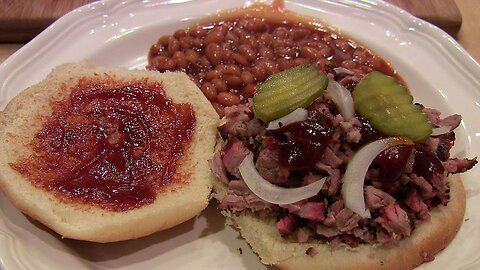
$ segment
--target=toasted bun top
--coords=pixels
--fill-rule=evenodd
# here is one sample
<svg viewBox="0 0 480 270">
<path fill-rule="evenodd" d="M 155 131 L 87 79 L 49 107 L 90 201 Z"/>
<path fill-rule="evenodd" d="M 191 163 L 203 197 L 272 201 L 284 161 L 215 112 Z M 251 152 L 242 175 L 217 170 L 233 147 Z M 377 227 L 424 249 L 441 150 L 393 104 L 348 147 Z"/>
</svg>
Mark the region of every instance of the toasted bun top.
<svg viewBox="0 0 480 270">
<path fill-rule="evenodd" d="M 401 240 L 397 246 L 375 245 L 365 244 L 352 248 L 342 245 L 336 247 L 316 242 L 298 243 L 290 241 L 281 237 L 276 228 L 274 219 L 260 219 L 249 213 L 235 215 L 225 211 L 223 213 L 232 218 L 241 235 L 251 246 L 254 252 L 258 254 L 262 263 L 269 265 L 275 265 L 281 269 L 300 269 L 304 270 L 315 269 L 332 269 L 339 270 L 356 269 L 360 270 L 385 269 L 405 270 L 414 268 L 423 263 L 428 256 L 433 256 L 446 247 L 454 237 L 462 224 L 466 201 L 464 189 L 461 179 L 458 175 L 449 176 L 450 200 L 446 206 L 440 205 L 430 210 L 431 219 L 417 224 L 411 235 Z M 217 180 L 214 186 L 216 199 L 220 199 L 226 194 L 225 185 Z M 309 248 L 315 249 L 315 255 L 311 256 L 306 254 Z"/>
<path fill-rule="evenodd" d="M 216 129 L 218 117 L 212 106 L 186 74 L 178 72 L 160 73 L 154 71 L 128 70 L 122 68 L 108 69 L 85 63 L 71 63 L 58 66 L 41 82 L 24 90 L 9 103 L 0 117 L 0 188 L 12 203 L 21 211 L 44 224 L 64 237 L 99 242 L 109 242 L 137 238 L 168 228 L 192 218 L 207 206 L 212 184 L 212 175 L 206 163 L 213 153 L 216 137 Z M 175 113 L 165 119 L 157 117 L 152 120 L 140 115 L 141 121 L 153 121 L 150 127 L 164 124 L 156 121 L 177 121 L 172 125 L 166 125 L 170 129 L 157 131 L 159 135 L 169 139 L 162 147 L 180 147 L 173 149 L 160 149 L 150 152 L 152 163 L 155 169 L 165 171 L 163 174 L 152 174 L 156 179 L 147 178 L 153 186 L 147 191 L 153 191 L 152 200 L 146 202 L 136 197 L 146 196 L 148 192 L 141 192 L 131 196 L 140 203 L 117 207 L 114 203 L 121 203 L 122 198 L 105 203 L 59 191 L 44 186 L 52 179 L 46 179 L 50 172 L 37 174 L 37 179 L 25 171 L 33 170 L 28 167 L 23 171 L 19 167 L 41 163 L 31 160 L 38 151 L 32 142 L 61 108 L 67 101 L 72 99 L 74 89 L 86 81 L 99 85 L 107 90 L 141 84 L 152 86 L 158 85 L 164 92 L 164 96 L 174 104 L 187 104 L 183 107 L 177 107 Z M 171 131 L 179 123 L 178 116 L 185 110 L 181 108 L 191 108 L 194 119 L 187 127 L 186 134 L 177 134 Z M 58 167 L 53 163 L 47 165 L 56 173 L 70 170 Z M 71 155 L 85 155 L 90 148 L 97 145 L 86 145 L 87 152 L 77 151 Z M 152 136 L 147 131 L 148 137 L 141 137 L 140 145 Z M 127 180 L 121 188 L 133 188 Z M 166 155 L 167 164 L 161 164 L 162 155 Z M 136 171 L 132 175 L 136 177 L 143 171 Z M 128 131 L 125 136 L 138 136 Z M 135 164 L 133 168 L 137 168 L 147 165 Z M 121 154 L 134 152 L 125 151 Z M 116 120 L 122 121 L 122 116 Z"/>
</svg>

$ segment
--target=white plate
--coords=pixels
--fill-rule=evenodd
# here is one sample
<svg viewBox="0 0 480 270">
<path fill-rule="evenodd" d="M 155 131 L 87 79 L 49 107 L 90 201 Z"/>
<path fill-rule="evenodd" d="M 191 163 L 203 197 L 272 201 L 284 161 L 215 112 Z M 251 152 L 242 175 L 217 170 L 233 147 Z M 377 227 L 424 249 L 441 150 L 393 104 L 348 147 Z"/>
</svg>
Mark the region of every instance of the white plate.
<svg viewBox="0 0 480 270">
<path fill-rule="evenodd" d="M 463 116 L 463 121 L 457 132 L 457 141 L 452 155 L 473 157 L 480 155 L 480 90 L 480 66 L 451 38 L 439 29 L 396 8 L 377 0 L 303 0 L 299 1 L 287 1 L 286 6 L 292 10 L 321 18 L 372 49 L 389 61 L 411 87 L 416 100 L 428 106 L 438 108 L 445 114 L 458 113 Z M 104 245 L 60 239 L 18 212 L 1 194 L 0 197 L 0 269 L 236 269 L 266 269 L 233 230 L 223 225 L 225 221 L 213 207 L 195 219 L 170 230 L 137 240 Z M 240 6 L 251 1 L 230 0 L 226 1 L 209 0 L 197 1 L 167 0 L 123 1 L 107 0 L 85 6 L 66 15 L 8 59 L 0 67 L 0 109 L 22 89 L 39 81 L 55 66 L 65 62 L 86 60 L 105 66 L 144 67 L 149 47 L 162 35 L 187 26 L 197 19 L 221 9 Z M 468 197 L 466 219 L 459 233 L 450 246 L 436 257 L 434 262 L 423 265 L 420 269 L 480 269 L 480 195 L 480 165 L 463 175 Z"/>
</svg>

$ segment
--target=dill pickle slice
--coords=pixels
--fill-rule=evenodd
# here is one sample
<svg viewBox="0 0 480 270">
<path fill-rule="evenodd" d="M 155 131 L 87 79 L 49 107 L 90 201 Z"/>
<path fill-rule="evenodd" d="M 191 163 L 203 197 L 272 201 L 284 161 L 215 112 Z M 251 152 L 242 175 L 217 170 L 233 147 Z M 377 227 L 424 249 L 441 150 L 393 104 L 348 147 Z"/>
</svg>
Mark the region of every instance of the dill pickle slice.
<svg viewBox="0 0 480 270">
<path fill-rule="evenodd" d="M 432 131 L 432 125 L 428 120 L 427 116 L 423 113 L 420 106 L 413 104 L 413 98 L 405 87 L 400 84 L 393 78 L 377 71 L 373 71 L 365 76 L 356 86 L 353 92 L 353 98 L 356 111 L 363 117 L 367 119 L 374 128 L 389 136 L 402 136 L 407 137 L 416 142 L 423 141 L 429 137 Z"/>
<path fill-rule="evenodd" d="M 328 79 L 326 74 L 320 72 L 314 64 L 303 64 L 272 75 L 260 85 L 253 99 L 254 112 L 256 117 L 266 123 L 284 116 L 292 112 L 299 107 L 305 107 L 309 105 L 319 97 L 325 89 L 328 83 Z"/>
</svg>

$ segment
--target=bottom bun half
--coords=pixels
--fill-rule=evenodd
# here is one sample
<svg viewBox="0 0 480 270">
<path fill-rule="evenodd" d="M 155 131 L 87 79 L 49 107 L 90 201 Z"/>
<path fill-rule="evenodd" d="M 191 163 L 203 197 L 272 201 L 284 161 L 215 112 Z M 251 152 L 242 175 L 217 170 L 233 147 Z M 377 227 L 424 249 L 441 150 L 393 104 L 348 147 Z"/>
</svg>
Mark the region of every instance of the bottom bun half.
<svg viewBox="0 0 480 270">
<path fill-rule="evenodd" d="M 260 258 L 261 262 L 267 265 L 274 265 L 281 269 L 300 269 L 304 270 L 315 269 L 380 269 L 399 270 L 412 269 L 425 262 L 425 257 L 435 255 L 448 245 L 461 227 L 465 210 L 466 201 L 463 184 L 459 176 L 455 175 L 449 177 L 450 195 L 450 201 L 446 206 L 441 205 L 430 211 L 431 219 L 418 224 L 410 236 L 401 240 L 398 245 L 393 246 L 364 244 L 354 248 L 343 245 L 336 247 L 317 242 L 297 243 L 282 238 L 276 228 L 276 222 L 273 218 L 267 219 L 259 219 L 249 212 L 237 215 L 223 210 L 223 214 L 231 219 L 243 238 L 247 241 L 253 250 Z M 214 187 L 216 192 L 215 197 L 220 200 L 226 193 L 226 186 L 218 180 Z M 315 248 L 316 254 L 312 256 L 307 255 L 308 248 Z"/>
</svg>

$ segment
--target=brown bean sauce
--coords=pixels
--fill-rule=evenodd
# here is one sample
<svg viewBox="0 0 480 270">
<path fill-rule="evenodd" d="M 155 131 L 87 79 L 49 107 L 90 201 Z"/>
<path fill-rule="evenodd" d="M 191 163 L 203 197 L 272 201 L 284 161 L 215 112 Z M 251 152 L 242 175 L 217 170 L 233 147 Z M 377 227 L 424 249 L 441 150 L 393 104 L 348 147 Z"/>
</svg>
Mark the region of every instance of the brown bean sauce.
<svg viewBox="0 0 480 270">
<path fill-rule="evenodd" d="M 279 11 L 275 8 L 260 5 L 261 12 L 253 12 L 256 8 L 249 8 L 223 16 L 221 14 L 214 19 L 187 29 L 179 29 L 174 34 L 160 37 L 157 43 L 151 46 L 148 56 L 148 69 L 161 71 L 174 70 L 186 72 L 209 99 L 218 113 L 222 116 L 224 107 L 245 102 L 255 94 L 257 84 L 262 82 L 270 75 L 300 64 L 313 63 L 323 72 L 331 73 L 335 67 L 344 67 L 354 72 L 356 76 L 361 76 L 373 70 L 377 70 L 389 75 L 395 75 L 393 70 L 385 61 L 357 43 L 337 33 L 318 26 L 308 19 L 295 19 L 300 15 Z M 349 89 L 355 86 L 353 82 L 348 84 Z M 338 81 L 342 75 L 334 74 Z"/>
<path fill-rule="evenodd" d="M 152 203 L 163 187 L 181 183 L 187 179 L 174 178 L 176 166 L 190 142 L 195 126 L 195 116 L 190 104 L 175 104 L 165 96 L 161 84 L 145 81 L 134 81 L 119 85 L 109 81 L 94 81 L 83 79 L 73 89 L 69 98 L 62 101 L 52 102 L 54 112 L 35 136 L 30 145 L 34 154 L 10 165 L 39 187 L 54 192 L 60 199 L 97 205 L 105 209 L 116 211 L 124 211 Z"/>
</svg>

